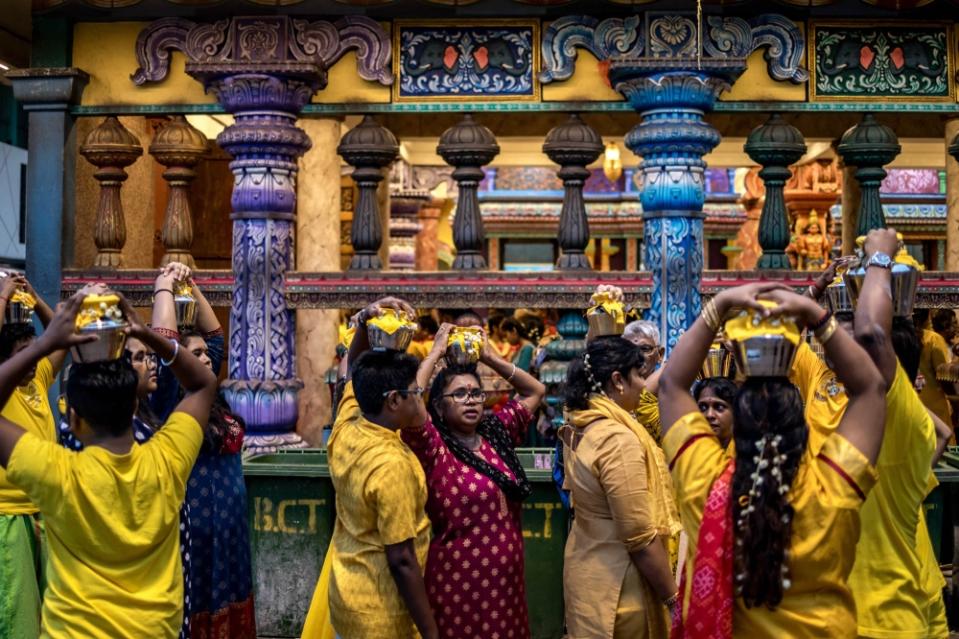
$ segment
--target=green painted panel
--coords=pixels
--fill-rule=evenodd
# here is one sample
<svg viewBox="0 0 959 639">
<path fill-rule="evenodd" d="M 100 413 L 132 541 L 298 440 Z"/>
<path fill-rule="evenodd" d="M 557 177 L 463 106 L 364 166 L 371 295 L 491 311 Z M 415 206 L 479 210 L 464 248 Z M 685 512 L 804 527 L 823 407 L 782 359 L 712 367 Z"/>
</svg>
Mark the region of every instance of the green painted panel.
<svg viewBox="0 0 959 639">
<path fill-rule="evenodd" d="M 265 637 L 299 637 L 332 533 L 335 517 L 334 496 L 324 449 L 287 450 L 244 460 L 244 471 L 248 492 L 258 635 Z M 560 639 L 563 635 L 563 555 L 568 529 L 568 514 L 563 508 L 551 480 L 552 449 L 519 449 L 520 458 L 534 487 L 531 497 L 524 503 L 523 518 L 527 597 L 533 639 Z"/>
</svg>

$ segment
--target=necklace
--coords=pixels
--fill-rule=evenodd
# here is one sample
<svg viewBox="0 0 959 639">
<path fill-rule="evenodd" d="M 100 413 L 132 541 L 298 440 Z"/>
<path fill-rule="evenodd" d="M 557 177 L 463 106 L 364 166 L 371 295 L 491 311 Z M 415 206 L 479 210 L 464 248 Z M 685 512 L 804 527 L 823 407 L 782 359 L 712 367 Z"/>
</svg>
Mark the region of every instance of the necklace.
<svg viewBox="0 0 959 639">
<path fill-rule="evenodd" d="M 475 432 L 467 437 L 453 431 L 454 437 L 470 450 L 474 451 L 480 448 L 482 441 L 480 434 Z"/>
</svg>

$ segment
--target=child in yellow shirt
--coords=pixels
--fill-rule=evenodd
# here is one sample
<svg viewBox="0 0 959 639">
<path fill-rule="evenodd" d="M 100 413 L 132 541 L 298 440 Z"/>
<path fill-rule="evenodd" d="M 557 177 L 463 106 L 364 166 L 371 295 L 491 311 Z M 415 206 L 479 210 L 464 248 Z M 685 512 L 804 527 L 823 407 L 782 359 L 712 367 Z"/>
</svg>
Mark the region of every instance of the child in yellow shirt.
<svg viewBox="0 0 959 639">
<path fill-rule="evenodd" d="M 133 442 L 132 420 L 136 405 L 137 375 L 125 360 L 72 365 L 67 386 L 68 416 L 72 432 L 84 445 L 83 452 L 72 452 L 22 429 L 19 425 L 0 416 L 0 465 L 6 468 L 8 480 L 23 490 L 44 516 L 49 544 L 49 583 L 43 602 L 41 637 L 177 637 L 183 617 L 182 574 L 179 551 L 179 512 L 187 480 L 200 447 L 217 384 L 215 376 L 192 355 L 144 327 L 125 300 L 120 301 L 129 324 L 128 335 L 142 341 L 171 366 L 187 393 L 165 425 L 143 446 Z M 75 332 L 75 319 L 84 296 L 76 294 L 56 314 L 43 336 L 0 365 L 0 403 L 5 403 L 24 374 L 46 355 L 91 340 Z"/>
</svg>

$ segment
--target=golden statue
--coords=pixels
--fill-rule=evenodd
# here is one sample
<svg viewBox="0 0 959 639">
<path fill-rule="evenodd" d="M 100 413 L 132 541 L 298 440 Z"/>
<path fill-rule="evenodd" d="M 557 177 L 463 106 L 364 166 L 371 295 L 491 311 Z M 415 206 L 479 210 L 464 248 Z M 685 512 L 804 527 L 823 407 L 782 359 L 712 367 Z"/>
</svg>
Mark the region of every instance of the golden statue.
<svg viewBox="0 0 959 639">
<path fill-rule="evenodd" d="M 796 242 L 796 247 L 798 254 L 798 270 L 824 270 L 829 264 L 830 241 L 822 231 L 817 213 L 814 209 L 810 214 L 805 228 L 799 232 Z"/>
</svg>

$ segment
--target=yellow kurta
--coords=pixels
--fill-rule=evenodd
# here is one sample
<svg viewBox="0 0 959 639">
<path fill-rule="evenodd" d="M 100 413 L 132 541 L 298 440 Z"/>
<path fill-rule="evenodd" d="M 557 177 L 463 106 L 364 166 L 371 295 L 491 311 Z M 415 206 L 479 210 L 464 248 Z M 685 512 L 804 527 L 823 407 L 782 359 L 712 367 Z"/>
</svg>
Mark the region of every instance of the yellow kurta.
<svg viewBox="0 0 959 639">
<path fill-rule="evenodd" d="M 935 558 L 921 503 L 936 483 L 931 464 L 935 443 L 934 426 L 901 366 L 897 366 L 896 377 L 886 396 L 887 417 L 882 447 L 876 466 L 880 479 L 861 509 L 862 533 L 857 546 L 855 564 L 849 580 L 857 604 L 859 635 L 884 639 L 918 639 L 928 636 L 928 630 L 944 623 L 941 594 L 944 580 Z M 810 442 L 822 442 L 839 425 L 848 400 L 842 386 L 830 396 L 823 390 L 835 383 L 834 374 L 807 346 L 802 345 L 795 361 L 792 378 L 806 399 L 806 417 L 810 427 Z"/>
<path fill-rule="evenodd" d="M 570 490 L 576 515 L 564 555 L 564 588 L 568 634 L 571 639 L 626 637 L 634 639 L 667 637 L 669 628 L 666 609 L 632 562 L 629 553 L 639 551 L 651 543 L 661 543 L 680 528 L 662 451 L 643 428 L 626 412 L 607 399 L 595 397 L 590 402 L 590 409 L 571 413 L 572 428 L 566 448 L 566 485 Z"/>
<path fill-rule="evenodd" d="M 868 494 L 876 480 L 876 473 L 862 454 L 837 433 L 824 439 L 818 457 L 807 450 L 789 492 L 789 499 L 795 510 L 788 562 L 792 583 L 775 612 L 763 607 L 748 609 L 740 598 L 736 599 L 733 618 L 734 636 L 748 638 L 758 637 L 801 639 L 839 639 L 856 637 L 856 609 L 846 580 L 852 568 L 856 540 L 859 535 L 859 512 L 862 502 L 861 494 Z M 697 411 L 683 416 L 667 433 L 663 442 L 666 456 L 672 466 L 672 478 L 683 525 L 689 537 L 689 556 L 694 558 L 705 505 L 711 486 L 727 464 L 729 458 L 702 414 Z M 687 561 L 686 584 L 690 586 L 694 562 Z M 685 443 L 695 435 L 707 435 L 694 441 L 677 456 Z"/>
<path fill-rule="evenodd" d="M 922 346 L 920 356 L 919 371 L 924 378 L 925 382 L 919 394 L 922 403 L 947 424 L 951 424 L 951 407 L 941 383 L 936 379 L 936 371 L 939 366 L 951 361 L 951 353 L 948 345 L 943 337 L 934 331 L 926 329 L 922 331 Z"/>
<path fill-rule="evenodd" d="M 429 542 L 429 521 L 425 513 L 427 494 L 425 477 L 418 459 L 395 432 L 374 424 L 363 418 L 351 384 L 347 384 L 328 445 L 328 455 L 331 477 L 336 493 L 337 517 L 332 540 L 333 553 L 329 588 L 330 616 L 337 633 L 345 639 L 388 639 L 417 636 L 413 621 L 392 577 L 386 559 L 385 546 L 413 540 L 420 568 L 424 570 Z"/>
</svg>

